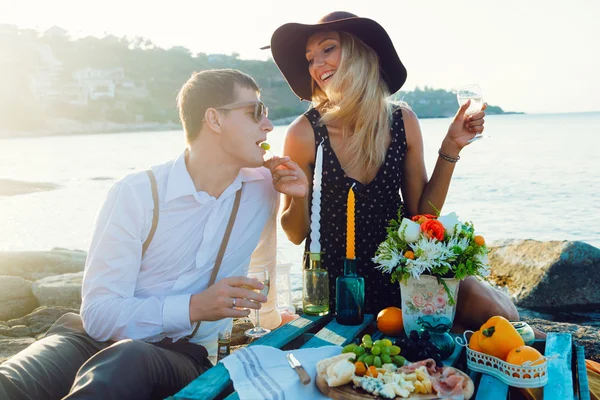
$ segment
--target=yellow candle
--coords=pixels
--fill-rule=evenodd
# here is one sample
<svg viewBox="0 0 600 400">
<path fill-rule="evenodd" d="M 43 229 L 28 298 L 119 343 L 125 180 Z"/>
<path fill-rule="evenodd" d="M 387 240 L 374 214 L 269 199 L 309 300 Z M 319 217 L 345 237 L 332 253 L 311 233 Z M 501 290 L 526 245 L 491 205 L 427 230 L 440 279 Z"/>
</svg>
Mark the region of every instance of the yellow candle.
<svg viewBox="0 0 600 400">
<path fill-rule="evenodd" d="M 348 193 L 347 206 L 347 219 L 346 252 L 346 259 L 355 259 L 355 197 L 353 189 L 354 185 L 350 189 Z"/>
</svg>

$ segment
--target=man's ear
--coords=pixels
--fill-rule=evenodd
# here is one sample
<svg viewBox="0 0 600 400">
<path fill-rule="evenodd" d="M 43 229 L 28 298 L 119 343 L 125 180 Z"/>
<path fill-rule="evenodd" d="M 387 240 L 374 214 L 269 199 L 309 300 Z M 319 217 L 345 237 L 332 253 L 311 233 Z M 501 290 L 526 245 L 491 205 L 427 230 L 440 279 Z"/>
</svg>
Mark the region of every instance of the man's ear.
<svg viewBox="0 0 600 400">
<path fill-rule="evenodd" d="M 221 119 L 220 121 L 221 116 L 216 109 L 212 108 L 208 108 L 205 112 L 205 120 L 210 129 L 217 132 L 220 132 L 221 128 Z"/>
</svg>

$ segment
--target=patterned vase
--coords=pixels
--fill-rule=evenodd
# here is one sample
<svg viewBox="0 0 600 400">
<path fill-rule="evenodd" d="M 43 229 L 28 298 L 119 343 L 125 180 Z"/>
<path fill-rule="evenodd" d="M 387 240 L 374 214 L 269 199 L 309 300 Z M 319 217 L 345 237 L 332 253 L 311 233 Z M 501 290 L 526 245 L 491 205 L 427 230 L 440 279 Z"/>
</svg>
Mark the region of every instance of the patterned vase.
<svg viewBox="0 0 600 400">
<path fill-rule="evenodd" d="M 409 278 L 406 284 L 400 283 L 402 303 L 403 323 L 407 336 L 413 330 L 420 332 L 427 330 L 431 336 L 431 341 L 445 354 L 440 354 L 444 360 L 454 351 L 454 342 L 448 332 L 452 326 L 456 310 L 456 303 L 460 281 L 453 278 L 441 278 L 448 290 L 439 282 L 437 277 L 422 274 L 419 278 Z M 449 292 L 454 300 L 454 304 L 450 304 Z"/>
</svg>

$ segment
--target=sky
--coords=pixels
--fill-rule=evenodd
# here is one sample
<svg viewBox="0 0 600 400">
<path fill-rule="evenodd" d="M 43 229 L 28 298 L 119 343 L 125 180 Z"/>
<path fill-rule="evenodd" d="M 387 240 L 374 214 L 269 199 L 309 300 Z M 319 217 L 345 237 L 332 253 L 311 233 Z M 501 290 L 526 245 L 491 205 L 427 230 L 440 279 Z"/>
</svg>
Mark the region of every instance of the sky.
<svg viewBox="0 0 600 400">
<path fill-rule="evenodd" d="M 272 56 L 269 50 L 258 50 L 269 43 L 272 32 L 286 22 L 313 23 L 328 12 L 342 10 L 376 20 L 386 29 L 408 71 L 408 78 L 403 90 L 426 86 L 450 90 L 471 83 L 478 83 L 483 89 L 484 100 L 505 110 L 541 113 L 600 111 L 600 0 L 506 0 L 502 1 L 430 0 L 320 0 L 287 1 L 283 0 L 171 0 L 166 3 L 136 0 L 0 0 L 0 22 L 43 31 L 54 25 L 67 29 L 73 38 L 90 35 L 143 36 L 161 47 L 184 46 L 193 52 L 239 54 L 241 58 L 266 60 Z"/>
</svg>

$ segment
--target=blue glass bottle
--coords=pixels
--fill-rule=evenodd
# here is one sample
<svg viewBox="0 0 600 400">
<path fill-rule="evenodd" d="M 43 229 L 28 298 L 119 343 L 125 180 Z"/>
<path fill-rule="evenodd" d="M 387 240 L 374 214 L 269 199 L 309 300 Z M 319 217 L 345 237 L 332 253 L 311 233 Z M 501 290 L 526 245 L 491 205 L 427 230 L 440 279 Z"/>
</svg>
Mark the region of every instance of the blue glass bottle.
<svg viewBox="0 0 600 400">
<path fill-rule="evenodd" d="M 357 275 L 356 270 L 356 259 L 345 259 L 344 264 L 344 276 L 336 277 L 336 321 L 342 325 L 357 325 L 363 322 L 364 316 L 364 298 L 365 294 L 364 285 L 364 278 Z"/>
</svg>

